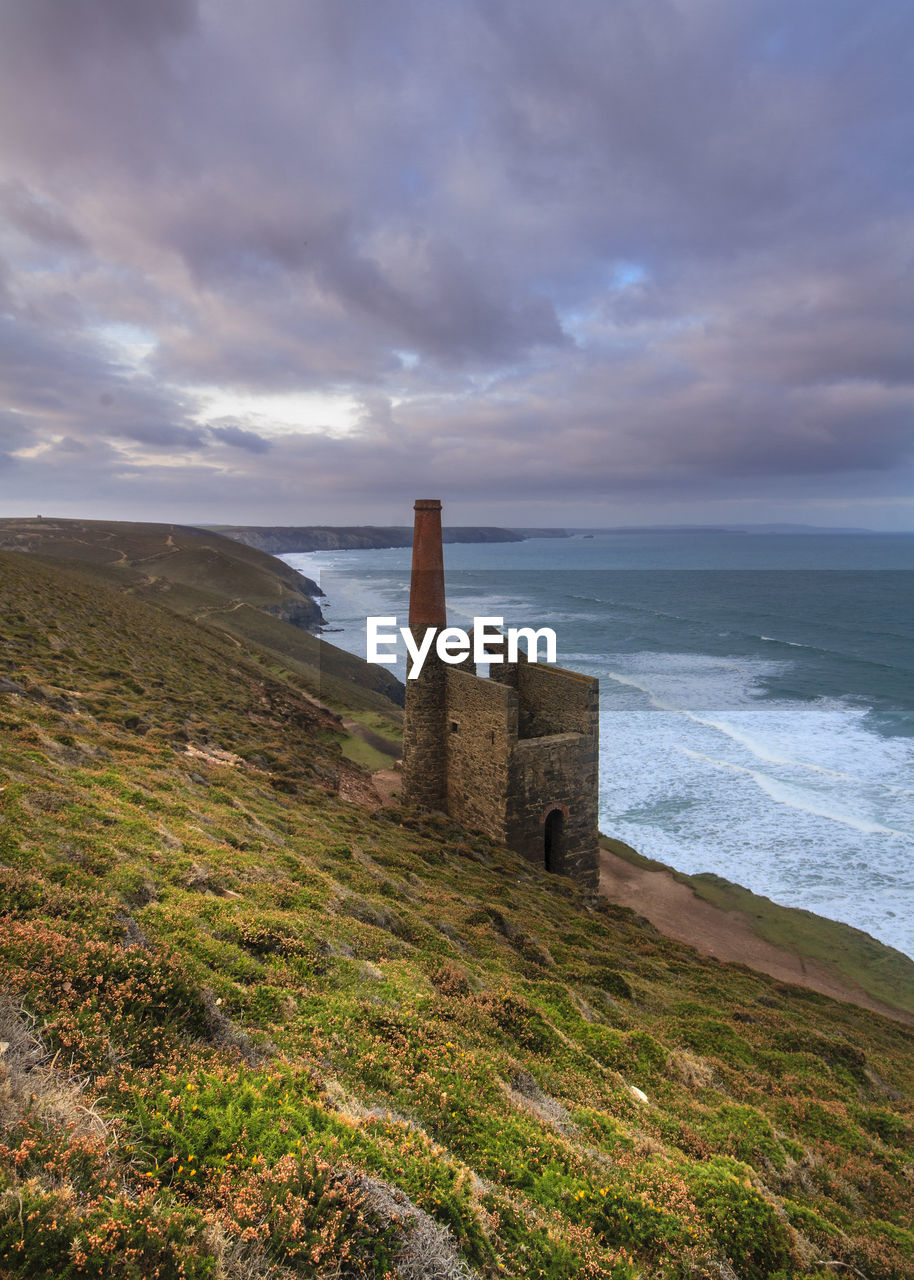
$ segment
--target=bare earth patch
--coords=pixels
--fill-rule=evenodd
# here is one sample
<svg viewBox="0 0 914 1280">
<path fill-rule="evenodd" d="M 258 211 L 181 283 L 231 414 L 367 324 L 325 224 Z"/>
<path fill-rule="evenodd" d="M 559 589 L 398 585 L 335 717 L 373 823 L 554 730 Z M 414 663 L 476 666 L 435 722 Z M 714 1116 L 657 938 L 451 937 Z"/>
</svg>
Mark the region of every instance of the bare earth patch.
<svg viewBox="0 0 914 1280">
<path fill-rule="evenodd" d="M 402 776 L 398 770 L 392 769 L 385 769 L 374 772 L 372 776 L 372 783 L 380 799 L 382 806 L 386 807 L 399 803 L 402 784 Z"/>
<path fill-rule="evenodd" d="M 382 802 L 373 784 L 373 780 L 355 766 L 342 761 L 338 764 L 339 776 L 339 782 L 338 793 L 341 799 L 373 809 L 378 807 Z"/>
<path fill-rule="evenodd" d="M 784 982 L 806 987 L 836 999 L 871 1009 L 914 1026 L 914 1018 L 904 1012 L 880 1003 L 855 984 L 842 980 L 823 966 L 796 953 L 766 941 L 755 933 L 747 916 L 739 911 L 723 911 L 698 897 L 690 887 L 679 882 L 669 872 L 636 867 L 606 848 L 600 851 L 600 892 L 614 903 L 635 910 L 668 936 L 689 944 L 701 953 L 728 962 L 741 964 Z"/>
</svg>

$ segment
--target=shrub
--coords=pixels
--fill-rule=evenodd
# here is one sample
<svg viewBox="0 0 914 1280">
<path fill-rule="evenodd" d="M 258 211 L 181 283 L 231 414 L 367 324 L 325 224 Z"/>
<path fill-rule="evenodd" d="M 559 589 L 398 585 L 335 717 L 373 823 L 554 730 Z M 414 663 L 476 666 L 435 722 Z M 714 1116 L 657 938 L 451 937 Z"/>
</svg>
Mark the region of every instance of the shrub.
<svg viewBox="0 0 914 1280">
<path fill-rule="evenodd" d="M 56 1280 L 142 1280 L 154 1276 L 204 1280 L 214 1275 L 214 1261 L 200 1250 L 193 1240 L 204 1224 L 200 1215 L 193 1210 L 168 1204 L 148 1189 L 133 1197 L 123 1192 L 86 1198 L 67 1188 L 46 1192 L 32 1180 L 14 1186 L 0 1182 L 0 1270 L 10 1280 L 32 1280 L 53 1275 Z"/>
<path fill-rule="evenodd" d="M 911 1127 L 899 1116 L 883 1110 L 874 1109 L 865 1112 L 862 1118 L 863 1127 L 870 1133 L 878 1137 L 884 1142 L 889 1145 L 904 1147 L 911 1141 L 912 1133 Z"/>
<path fill-rule="evenodd" d="M 714 1056 L 726 1062 L 741 1065 L 751 1063 L 753 1058 L 752 1050 L 748 1043 L 725 1023 L 714 1019 L 701 1019 L 696 1021 L 685 1029 L 682 1035 L 682 1042 L 684 1046 L 706 1056 Z"/>
<path fill-rule="evenodd" d="M 227 1170 L 214 1193 L 218 1205 L 214 1216 L 232 1231 L 240 1233 L 246 1240 L 258 1240 L 276 1259 L 304 1267 L 307 1274 L 352 1277 L 386 1273 L 393 1256 L 398 1233 L 393 1222 L 384 1222 L 374 1211 L 357 1175 L 335 1170 L 324 1160 L 289 1154 L 268 1170 L 249 1169 L 242 1178 Z"/>
<path fill-rule="evenodd" d="M 703 1134 L 717 1149 L 740 1160 L 752 1163 L 766 1159 L 776 1168 L 782 1169 L 786 1162 L 785 1153 L 775 1136 L 767 1119 L 754 1108 L 737 1105 L 724 1105 L 702 1128 Z"/>
<path fill-rule="evenodd" d="M 5 980 L 11 990 L 27 998 L 34 1009 L 54 1019 L 46 1025 L 49 1038 L 66 1051 L 78 1069 L 96 1074 L 126 1060 L 137 1066 L 150 1065 L 170 1049 L 181 1035 L 202 1036 L 206 1033 L 207 1017 L 204 999 L 179 960 L 171 955 L 82 938 L 76 933 L 65 935 L 41 923 L 10 921 L 0 935 L 0 970 L 7 969 Z"/>
<path fill-rule="evenodd" d="M 503 1031 L 512 1037 L 518 1045 L 533 1052 L 546 1052 L 556 1043 L 554 1034 L 539 1013 L 525 1001 L 507 992 L 491 993 L 486 992 L 474 997 L 474 1003 Z"/>
<path fill-rule="evenodd" d="M 689 1184 L 692 1196 L 717 1244 L 743 1280 L 766 1280 L 773 1273 L 787 1268 L 793 1260 L 790 1241 L 787 1230 L 776 1214 L 772 1205 L 752 1188 L 747 1167 L 724 1158 L 715 1158 L 705 1164 L 692 1166 Z"/>
<path fill-rule="evenodd" d="M 594 1211 L 593 1218 L 594 1226 L 609 1245 L 631 1247 L 643 1253 L 658 1254 L 675 1245 L 689 1242 L 689 1229 L 674 1215 L 650 1204 L 639 1194 L 624 1189 L 616 1188 L 612 1190 L 606 1189 Z"/>
</svg>

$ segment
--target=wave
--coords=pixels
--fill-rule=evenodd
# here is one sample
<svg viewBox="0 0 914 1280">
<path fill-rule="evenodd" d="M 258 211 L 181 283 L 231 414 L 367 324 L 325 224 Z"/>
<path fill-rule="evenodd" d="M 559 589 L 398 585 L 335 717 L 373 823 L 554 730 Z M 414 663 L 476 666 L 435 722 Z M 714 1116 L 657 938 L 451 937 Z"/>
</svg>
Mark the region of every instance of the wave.
<svg viewBox="0 0 914 1280">
<path fill-rule="evenodd" d="M 588 604 L 615 605 L 615 601 L 587 595 L 583 595 L 572 593 L 568 593 L 566 598 L 572 600 L 577 600 Z"/>
<path fill-rule="evenodd" d="M 903 672 L 907 673 L 910 669 L 906 667 L 901 667 L 893 662 L 882 661 L 853 652 L 812 644 L 791 641 L 765 635 L 751 635 L 747 634 L 746 638 L 758 639 L 767 642 L 789 647 L 804 649 L 827 658 L 837 658 L 845 662 L 894 673 Z"/>
<path fill-rule="evenodd" d="M 910 843 L 913 834 L 859 818 L 812 797 L 802 790 L 759 771 L 708 756 L 692 749 L 681 746 L 677 749 L 687 756 L 726 770 L 748 776 L 774 801 L 800 811 L 836 822 L 865 834 L 877 834 L 900 838 Z"/>
<path fill-rule="evenodd" d="M 783 645 L 791 647 L 812 649 L 821 652 L 827 652 L 814 646 L 764 635 L 760 635 L 758 638 L 764 641 Z"/>
<path fill-rule="evenodd" d="M 618 683 L 638 690 L 646 694 L 652 707 L 666 713 L 681 716 L 695 724 L 713 730 L 744 749 L 752 756 L 764 763 L 801 770 L 855 785 L 877 786 L 886 793 L 894 795 L 912 795 L 914 791 L 878 780 L 869 779 L 842 770 L 800 759 L 777 751 L 728 721 L 701 715 L 686 708 L 662 701 L 649 686 L 617 672 L 608 672 L 608 677 Z M 817 705 L 824 710 L 827 701 L 832 701 L 837 708 L 859 720 L 869 711 L 870 707 L 852 708 L 839 701 L 821 699 Z M 716 666 L 739 671 L 739 664 L 719 662 Z M 778 704 L 768 703 L 769 708 Z"/>
</svg>

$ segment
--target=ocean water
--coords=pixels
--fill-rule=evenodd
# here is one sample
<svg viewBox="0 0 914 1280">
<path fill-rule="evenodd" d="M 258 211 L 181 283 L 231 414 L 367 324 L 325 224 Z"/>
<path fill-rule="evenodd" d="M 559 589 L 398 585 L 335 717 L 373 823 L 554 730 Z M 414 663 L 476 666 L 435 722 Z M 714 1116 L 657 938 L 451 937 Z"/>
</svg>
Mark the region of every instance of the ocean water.
<svg viewBox="0 0 914 1280">
<path fill-rule="evenodd" d="M 506 626 L 551 626 L 557 632 L 559 664 L 600 676 L 601 685 L 601 829 L 685 873 L 715 872 L 781 902 L 843 920 L 914 956 L 914 535 L 750 535 L 691 532 L 618 534 L 444 547 L 450 623 L 470 627 L 474 616 L 503 616 Z M 395 616 L 406 625 L 409 549 L 287 555 L 282 558 L 322 584 L 329 640 L 365 657 L 365 615 Z"/>
</svg>

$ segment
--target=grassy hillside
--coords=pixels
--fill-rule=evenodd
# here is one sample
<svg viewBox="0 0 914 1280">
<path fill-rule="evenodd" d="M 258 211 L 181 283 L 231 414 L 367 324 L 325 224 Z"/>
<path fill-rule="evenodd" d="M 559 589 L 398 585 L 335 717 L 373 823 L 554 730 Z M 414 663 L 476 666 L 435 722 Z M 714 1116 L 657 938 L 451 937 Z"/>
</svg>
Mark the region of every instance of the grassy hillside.
<svg viewBox="0 0 914 1280">
<path fill-rule="evenodd" d="M 592 898 L 440 818 L 346 803 L 336 794 L 341 762 L 339 724 L 300 694 L 295 673 L 266 669 L 261 649 L 163 610 L 157 602 L 32 556 L 0 555 L 3 642 L 0 687 L 0 1275 L 12 1277 L 444 1277 L 676 1277 L 752 1279 L 862 1274 L 870 1280 L 914 1275 L 911 1221 L 914 1034 L 898 1022 L 707 959 L 664 937 L 632 913 Z"/>
<path fill-rule="evenodd" d="M 122 584 L 172 593 L 176 610 L 201 616 L 242 601 L 300 626 L 317 627 L 323 619 L 313 597 L 321 594 L 318 586 L 271 556 L 203 529 L 166 524 L 48 519 L 0 519 L 0 549 L 36 552 L 114 571 Z"/>
<path fill-rule="evenodd" d="M 302 628 L 317 629 L 324 620 L 313 596 L 321 594 L 318 586 L 273 556 L 203 529 L 165 524 L 32 518 L 0 520 L 0 550 L 24 551 L 79 566 L 80 570 L 135 596 L 151 601 L 169 612 L 196 621 L 209 630 L 227 632 L 275 673 L 292 674 L 307 690 L 335 708 L 386 718 L 386 733 L 397 736 L 403 697 L 402 687 L 389 671 L 366 663 Z"/>
</svg>

